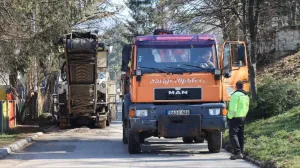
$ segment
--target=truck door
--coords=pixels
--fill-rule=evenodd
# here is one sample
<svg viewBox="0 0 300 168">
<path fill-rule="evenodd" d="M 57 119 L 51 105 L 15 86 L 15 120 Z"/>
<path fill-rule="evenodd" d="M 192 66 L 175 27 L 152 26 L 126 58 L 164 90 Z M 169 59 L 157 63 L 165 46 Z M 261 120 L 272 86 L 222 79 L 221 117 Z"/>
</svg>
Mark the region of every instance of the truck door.
<svg viewBox="0 0 300 168">
<path fill-rule="evenodd" d="M 236 90 L 235 83 L 240 80 L 244 82 L 244 90 L 248 92 L 249 92 L 249 86 L 248 67 L 247 54 L 246 50 L 246 46 L 245 42 L 235 41 L 228 41 L 223 44 L 222 49 L 222 59 L 223 79 L 223 100 L 225 101 L 229 101 L 232 93 Z"/>
</svg>

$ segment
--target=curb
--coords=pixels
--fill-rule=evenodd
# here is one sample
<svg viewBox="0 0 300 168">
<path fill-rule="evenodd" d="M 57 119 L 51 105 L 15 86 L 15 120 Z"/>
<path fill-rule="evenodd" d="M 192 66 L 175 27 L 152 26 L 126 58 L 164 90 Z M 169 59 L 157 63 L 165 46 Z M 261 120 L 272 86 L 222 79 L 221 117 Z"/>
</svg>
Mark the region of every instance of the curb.
<svg viewBox="0 0 300 168">
<path fill-rule="evenodd" d="M 39 132 L 35 134 L 26 138 L 20 140 L 6 147 L 2 148 L 0 148 L 0 159 L 9 154 L 13 152 L 17 151 L 21 149 L 32 141 L 38 137 L 44 134 L 42 133 L 44 132 Z"/>
<path fill-rule="evenodd" d="M 254 159 L 248 156 L 244 155 L 243 161 L 244 160 L 248 161 L 260 167 L 264 167 L 262 162 Z M 234 152 L 228 147 L 228 144 L 225 144 L 223 148 L 228 152 L 230 153 Z"/>
<path fill-rule="evenodd" d="M 244 156 L 244 160 L 251 162 L 254 164 L 259 165 L 257 166 L 263 167 L 263 166 L 262 162 L 254 159 L 248 156 Z"/>
</svg>

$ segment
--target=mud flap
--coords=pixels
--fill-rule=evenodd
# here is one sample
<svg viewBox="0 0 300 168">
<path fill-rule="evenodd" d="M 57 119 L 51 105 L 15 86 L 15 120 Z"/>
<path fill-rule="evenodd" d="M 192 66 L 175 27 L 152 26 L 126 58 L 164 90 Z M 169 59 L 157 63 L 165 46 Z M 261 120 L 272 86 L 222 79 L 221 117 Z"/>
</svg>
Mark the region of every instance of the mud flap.
<svg viewBox="0 0 300 168">
<path fill-rule="evenodd" d="M 175 116 L 163 115 L 159 117 L 158 124 L 158 133 L 160 137 L 183 137 L 196 136 L 200 136 L 201 128 L 201 115 L 197 115 Z"/>
</svg>

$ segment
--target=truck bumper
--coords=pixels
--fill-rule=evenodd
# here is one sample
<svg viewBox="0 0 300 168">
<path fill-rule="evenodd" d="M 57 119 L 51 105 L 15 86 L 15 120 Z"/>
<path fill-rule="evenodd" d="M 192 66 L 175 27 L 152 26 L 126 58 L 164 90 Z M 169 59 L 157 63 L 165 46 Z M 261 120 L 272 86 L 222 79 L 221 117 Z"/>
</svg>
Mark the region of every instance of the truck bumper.
<svg viewBox="0 0 300 168">
<path fill-rule="evenodd" d="M 222 130 L 226 129 L 227 122 L 226 117 L 221 115 L 211 116 L 208 111 L 211 108 L 224 108 L 226 104 L 220 103 L 207 103 L 209 104 L 189 105 L 158 105 L 154 106 L 149 104 L 147 108 L 147 105 L 143 104 L 136 104 L 131 106 L 131 109 L 144 109 L 148 109 L 148 116 L 146 117 L 140 117 L 130 118 L 130 129 L 134 131 L 147 131 L 156 132 L 162 137 L 175 137 L 194 136 L 198 136 L 202 131 L 207 130 Z M 191 115 L 177 116 L 171 116 L 166 114 L 166 110 L 175 110 L 178 109 L 191 110 Z"/>
</svg>

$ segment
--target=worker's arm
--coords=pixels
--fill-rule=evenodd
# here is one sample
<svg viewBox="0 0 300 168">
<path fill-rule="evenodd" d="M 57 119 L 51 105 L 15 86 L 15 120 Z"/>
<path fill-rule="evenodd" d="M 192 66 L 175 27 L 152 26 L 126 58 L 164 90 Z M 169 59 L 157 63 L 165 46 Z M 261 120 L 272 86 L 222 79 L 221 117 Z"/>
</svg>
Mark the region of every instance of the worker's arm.
<svg viewBox="0 0 300 168">
<path fill-rule="evenodd" d="M 233 94 L 230 99 L 229 105 L 229 109 L 228 116 L 227 114 L 228 119 L 232 119 L 235 115 L 237 111 L 238 101 L 238 96 L 234 94 Z"/>
</svg>

